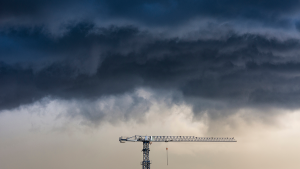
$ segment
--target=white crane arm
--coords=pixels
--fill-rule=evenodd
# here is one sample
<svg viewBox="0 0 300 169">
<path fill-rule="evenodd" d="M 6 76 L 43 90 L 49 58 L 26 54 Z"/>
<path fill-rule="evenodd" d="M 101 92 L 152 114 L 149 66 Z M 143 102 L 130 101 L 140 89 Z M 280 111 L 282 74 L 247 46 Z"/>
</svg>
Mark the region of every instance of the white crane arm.
<svg viewBox="0 0 300 169">
<path fill-rule="evenodd" d="M 238 142 L 233 138 L 235 137 L 204 137 L 186 136 L 146 136 L 134 135 L 136 136 L 128 137 L 120 137 L 119 140 L 121 143 L 125 143 L 125 141 L 138 142 L 150 141 L 151 142 Z"/>
</svg>

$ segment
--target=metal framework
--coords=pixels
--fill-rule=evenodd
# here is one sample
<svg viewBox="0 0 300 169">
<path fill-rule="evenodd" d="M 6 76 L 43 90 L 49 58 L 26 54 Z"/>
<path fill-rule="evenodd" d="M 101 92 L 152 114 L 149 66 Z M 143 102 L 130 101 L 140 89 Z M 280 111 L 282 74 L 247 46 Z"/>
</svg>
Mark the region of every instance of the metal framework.
<svg viewBox="0 0 300 169">
<path fill-rule="evenodd" d="M 143 161 L 141 162 L 142 168 L 143 169 L 150 169 L 150 164 L 151 164 L 149 156 L 149 151 L 150 151 L 149 147 L 149 143 L 151 142 L 148 141 L 144 141 L 143 144 L 143 151 L 142 149 L 143 153 Z"/>
<path fill-rule="evenodd" d="M 143 150 L 142 148 L 143 156 L 143 161 L 141 162 L 142 168 L 143 169 L 150 169 L 150 164 L 151 164 L 149 156 L 149 150 L 150 152 L 149 144 L 151 144 L 151 142 L 238 142 L 233 138 L 235 137 L 229 138 L 231 137 L 205 137 L 185 136 L 148 136 L 134 135 L 136 136 L 128 137 L 119 137 L 119 139 L 120 143 L 131 142 L 142 142 L 143 144 Z"/>
</svg>

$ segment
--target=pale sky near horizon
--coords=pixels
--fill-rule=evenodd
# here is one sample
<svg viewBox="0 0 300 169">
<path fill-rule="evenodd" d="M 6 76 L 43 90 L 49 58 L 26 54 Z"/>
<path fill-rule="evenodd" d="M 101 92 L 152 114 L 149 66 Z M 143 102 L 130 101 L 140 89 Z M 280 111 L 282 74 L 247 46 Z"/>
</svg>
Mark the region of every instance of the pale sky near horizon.
<svg viewBox="0 0 300 169">
<path fill-rule="evenodd" d="M 298 169 L 300 165 L 297 158 L 300 151 L 300 14 L 300 0 L 294 0 L 156 0 L 152 1 L 146 0 L 72 0 L 47 1 L 43 0 L 0 0 L 0 169 L 90 169 L 141 168 L 142 154 L 142 143 L 119 143 L 119 136 L 148 135 L 215 137 L 235 137 L 237 143 L 153 143 L 150 148 L 151 168 L 157 168 L 250 169 Z M 169 166 L 166 165 L 166 147 L 169 147 Z"/>
<path fill-rule="evenodd" d="M 154 99 L 150 99 L 151 105 L 145 116 L 127 121 L 107 122 L 95 125 L 81 118 L 70 118 L 66 111 L 69 106 L 77 105 L 71 101 L 53 100 L 47 98 L 42 101 L 8 111 L 2 111 L 0 115 L 0 148 L 0 167 L 6 169 L 21 169 L 25 168 L 36 169 L 69 168 L 76 169 L 87 168 L 91 169 L 102 168 L 141 168 L 142 154 L 142 143 L 129 143 L 121 144 L 118 140 L 118 136 L 131 136 L 136 134 L 153 135 L 176 135 L 199 136 L 235 136 L 238 142 L 234 143 L 153 143 L 150 147 L 151 168 L 205 168 L 209 169 L 218 168 L 231 168 L 235 169 L 242 168 L 248 169 L 255 168 L 271 168 L 275 169 L 288 168 L 298 168 L 300 165 L 297 158 L 300 148 L 298 144 L 300 140 L 299 130 L 300 126 L 299 122 L 300 116 L 298 111 L 290 111 L 282 112 L 268 122 L 256 116 L 250 117 L 258 110 L 242 110 L 234 115 L 220 120 L 212 121 L 206 116 L 196 120 L 189 105 L 167 105 Z M 166 165 L 166 147 L 169 147 L 169 166 Z M 105 101 L 108 105 L 108 97 L 94 104 L 100 104 Z M 117 98 L 111 98 L 115 102 Z"/>
</svg>

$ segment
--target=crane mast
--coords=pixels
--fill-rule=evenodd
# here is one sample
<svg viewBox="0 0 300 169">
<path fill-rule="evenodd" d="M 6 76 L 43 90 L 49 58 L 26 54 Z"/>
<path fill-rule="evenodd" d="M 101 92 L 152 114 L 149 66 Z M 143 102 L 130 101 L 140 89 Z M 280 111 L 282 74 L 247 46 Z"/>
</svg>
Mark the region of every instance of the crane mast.
<svg viewBox="0 0 300 169">
<path fill-rule="evenodd" d="M 142 168 L 143 169 L 150 169 L 150 164 L 151 164 L 149 155 L 150 147 L 149 149 L 149 144 L 151 144 L 151 142 L 238 142 L 233 138 L 235 137 L 205 137 L 185 136 L 148 136 L 134 135 L 136 136 L 128 137 L 119 137 L 119 139 L 120 143 L 131 142 L 142 142 L 143 144 L 143 150 L 142 148 L 143 156 L 143 161 L 141 162 Z"/>
</svg>

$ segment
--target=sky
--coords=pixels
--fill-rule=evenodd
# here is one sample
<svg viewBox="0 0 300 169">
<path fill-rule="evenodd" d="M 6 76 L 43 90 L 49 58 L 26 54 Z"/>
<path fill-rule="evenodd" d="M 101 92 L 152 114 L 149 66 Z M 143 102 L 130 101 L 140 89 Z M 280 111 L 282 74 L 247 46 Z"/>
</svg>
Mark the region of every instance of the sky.
<svg viewBox="0 0 300 169">
<path fill-rule="evenodd" d="M 87 168 L 91 169 L 140 168 L 142 159 L 142 143 L 119 143 L 119 136 L 148 135 L 215 137 L 235 137 L 237 143 L 153 143 L 150 147 L 151 168 L 193 168 L 216 169 L 222 168 L 241 169 L 267 169 L 298 169 L 300 165 L 297 158 L 300 150 L 300 14 L 300 0 L 144 0 L 51 0 L 0 0 L 0 169 L 78 169 Z M 166 147 L 169 147 L 169 166 L 166 165 Z"/>
</svg>

